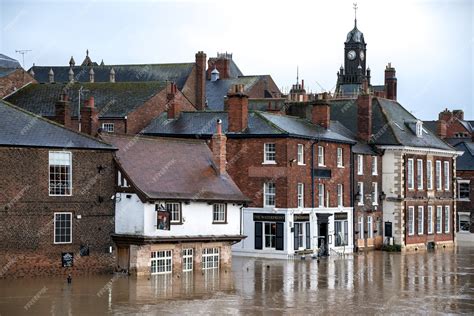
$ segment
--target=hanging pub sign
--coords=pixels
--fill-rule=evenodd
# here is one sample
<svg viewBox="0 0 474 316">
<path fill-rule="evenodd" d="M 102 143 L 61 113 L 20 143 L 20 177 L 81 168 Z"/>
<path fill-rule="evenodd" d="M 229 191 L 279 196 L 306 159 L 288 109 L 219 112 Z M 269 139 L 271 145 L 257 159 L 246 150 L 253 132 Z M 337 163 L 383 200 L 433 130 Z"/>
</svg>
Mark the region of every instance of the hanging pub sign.
<svg viewBox="0 0 474 316">
<path fill-rule="evenodd" d="M 347 220 L 348 216 L 347 217 L 347 213 L 336 213 L 335 212 L 334 217 L 335 215 L 334 220 Z"/>
<path fill-rule="evenodd" d="M 171 215 L 170 212 L 166 211 L 157 211 L 157 229 L 160 230 L 170 230 L 170 219 Z"/>
<path fill-rule="evenodd" d="M 89 256 L 89 246 L 87 245 L 81 245 L 80 248 L 80 256 Z"/>
<path fill-rule="evenodd" d="M 310 220 L 309 214 L 294 214 L 294 221 L 297 222 L 306 222 Z"/>
<path fill-rule="evenodd" d="M 253 220 L 256 221 L 260 221 L 279 222 L 285 222 L 285 214 L 276 214 L 258 213 L 254 213 L 253 216 Z"/>
<path fill-rule="evenodd" d="M 74 253 L 70 252 L 63 252 L 61 256 L 62 266 L 63 267 L 72 267 L 73 265 L 74 257 Z"/>
</svg>

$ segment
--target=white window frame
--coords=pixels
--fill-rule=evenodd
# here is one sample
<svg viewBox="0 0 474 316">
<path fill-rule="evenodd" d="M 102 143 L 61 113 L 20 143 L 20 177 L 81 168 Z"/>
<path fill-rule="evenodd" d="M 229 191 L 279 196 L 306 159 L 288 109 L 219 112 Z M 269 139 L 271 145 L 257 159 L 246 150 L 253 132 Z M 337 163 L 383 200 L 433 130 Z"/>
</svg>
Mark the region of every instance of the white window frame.
<svg viewBox="0 0 474 316">
<path fill-rule="evenodd" d="M 418 228 L 418 235 L 423 235 L 424 233 L 424 207 L 422 206 L 418 206 L 417 214 Z M 420 216 L 421 214 L 421 218 Z"/>
<path fill-rule="evenodd" d="M 297 155 L 297 161 L 298 165 L 305 165 L 304 156 L 304 144 L 298 144 Z"/>
<path fill-rule="evenodd" d="M 158 251 L 152 251 L 151 254 L 150 265 L 150 269 L 151 275 L 167 274 L 171 274 L 172 272 L 172 267 L 173 263 L 172 256 L 172 250 L 160 250 Z M 163 269 L 158 269 L 161 268 Z"/>
<path fill-rule="evenodd" d="M 276 229 L 277 223 L 275 222 L 262 222 L 263 228 L 263 248 L 266 249 L 271 249 L 275 250 L 276 248 Z M 274 233 L 272 233 L 273 224 L 275 229 Z M 269 246 L 267 246 L 267 240 L 269 240 Z"/>
<path fill-rule="evenodd" d="M 444 224 L 444 232 L 446 233 L 450 233 L 450 225 L 451 221 L 450 219 L 451 217 L 450 206 L 445 206 L 444 209 L 444 215 L 445 219 Z"/>
<path fill-rule="evenodd" d="M 325 166 L 325 158 L 324 151 L 325 151 L 323 146 L 318 146 L 318 166 Z"/>
<path fill-rule="evenodd" d="M 56 212 L 53 214 L 54 224 L 54 236 L 53 238 L 54 244 L 70 244 L 72 243 L 73 233 L 73 221 L 72 212 Z M 69 223 L 70 221 L 70 226 L 69 228 L 70 232 L 69 241 L 59 242 L 56 241 L 56 236 L 57 238 L 56 232 L 57 226 L 56 215 L 69 215 L 70 218 Z"/>
<path fill-rule="evenodd" d="M 458 180 L 457 183 L 457 193 L 458 201 L 470 201 L 470 189 L 471 191 L 470 184 L 470 180 Z M 462 198 L 461 195 L 461 185 L 467 185 L 467 191 L 468 197 L 466 198 L 467 197 Z"/>
<path fill-rule="evenodd" d="M 407 221 L 408 225 L 408 234 L 409 236 L 413 236 L 415 232 L 414 225 L 414 206 L 409 206 L 408 209 L 408 217 Z"/>
<path fill-rule="evenodd" d="M 407 161 L 407 186 L 408 190 L 414 190 L 414 160 L 411 158 L 410 157 Z"/>
<path fill-rule="evenodd" d="M 337 187 L 337 201 L 338 207 L 343 207 L 343 202 L 344 198 L 343 193 L 343 184 L 338 184 Z"/>
<path fill-rule="evenodd" d="M 203 248 L 202 251 L 202 269 L 205 270 L 215 269 L 219 269 L 220 255 L 220 253 L 219 248 L 215 247 L 217 248 Z"/>
<path fill-rule="evenodd" d="M 364 204 L 364 183 L 362 182 L 358 182 L 358 192 L 360 196 L 359 199 L 358 204 L 359 206 L 363 206 Z"/>
<path fill-rule="evenodd" d="M 297 204 L 298 208 L 304 208 L 304 184 L 302 183 L 298 183 L 297 186 Z"/>
<path fill-rule="evenodd" d="M 274 143 L 265 143 L 264 146 L 264 160 L 263 164 L 276 164 L 276 144 Z"/>
<path fill-rule="evenodd" d="M 372 216 L 368 216 L 367 219 L 367 225 L 368 229 L 367 238 L 373 238 L 373 218 Z"/>
<path fill-rule="evenodd" d="M 227 221 L 227 205 L 224 203 L 216 203 L 214 204 L 213 205 L 213 223 L 226 223 Z"/>
<path fill-rule="evenodd" d="M 461 229 L 461 222 L 463 222 L 467 221 L 469 223 L 469 227 L 471 222 L 470 216 L 470 212 L 458 212 L 459 219 L 458 224 L 458 228 L 460 233 L 470 233 L 470 230 Z M 466 219 L 468 220 L 465 220 Z"/>
<path fill-rule="evenodd" d="M 434 207 L 431 205 L 428 206 L 427 223 L 427 234 L 433 234 L 434 230 Z"/>
<path fill-rule="evenodd" d="M 363 155 L 359 155 L 361 154 L 357 155 L 357 174 L 359 175 L 363 175 Z"/>
<path fill-rule="evenodd" d="M 436 190 L 441 191 L 442 189 L 442 184 L 441 167 L 441 162 L 440 160 L 436 160 L 435 180 L 436 184 Z"/>
<path fill-rule="evenodd" d="M 432 160 L 427 160 L 427 188 L 428 190 L 432 190 L 433 188 L 433 169 Z"/>
<path fill-rule="evenodd" d="M 318 203 L 318 207 L 324 207 L 325 195 L 325 188 L 324 184 L 320 183 L 318 185 L 318 196 L 319 200 Z"/>
<path fill-rule="evenodd" d="M 182 250 L 182 262 L 183 272 L 186 272 L 193 271 L 194 248 L 186 248 Z"/>
<path fill-rule="evenodd" d="M 72 185 L 73 181 L 72 174 L 72 153 L 68 151 L 49 151 L 48 172 L 48 190 L 49 196 L 72 196 L 72 189 L 73 189 Z M 68 180 L 69 178 L 68 188 L 65 190 L 69 192 L 70 193 L 62 194 L 51 193 L 52 188 L 51 177 L 51 167 L 54 166 L 64 166 L 69 167 L 68 172 Z M 54 163 L 54 159 L 59 159 L 52 157 L 55 155 L 68 155 L 67 164 L 58 164 Z"/>
<path fill-rule="evenodd" d="M 442 206 L 436 206 L 436 232 L 437 234 L 441 234 L 442 232 L 442 216 L 443 210 Z"/>
<path fill-rule="evenodd" d="M 102 131 L 110 133 L 113 133 L 114 131 L 114 123 L 108 122 L 104 123 L 102 123 Z"/>
<path fill-rule="evenodd" d="M 417 137 L 422 137 L 423 135 L 423 125 L 421 121 L 417 121 L 416 126 L 416 133 Z"/>
<path fill-rule="evenodd" d="M 344 167 L 343 158 L 343 148 L 339 147 L 337 149 L 337 166 L 338 168 L 342 168 Z"/>
<path fill-rule="evenodd" d="M 364 239 L 364 218 L 363 216 L 359 216 L 358 219 L 359 238 L 360 239 Z"/>
<path fill-rule="evenodd" d="M 276 205 L 276 184 L 273 182 L 265 182 L 264 185 L 264 192 L 263 203 L 264 207 L 275 207 Z M 271 204 L 267 203 L 267 196 L 269 202 L 272 197 L 273 200 L 273 204 Z"/>
<path fill-rule="evenodd" d="M 372 182 L 372 205 L 378 205 L 378 183 L 376 182 Z"/>
<path fill-rule="evenodd" d="M 295 223 L 294 224 L 294 232 L 295 234 L 298 233 L 295 237 L 299 240 L 298 241 L 299 248 L 304 248 L 304 244 L 305 238 L 304 239 L 305 233 L 305 225 L 302 225 L 305 223 L 299 222 Z M 295 227 L 298 226 L 298 229 Z"/>
<path fill-rule="evenodd" d="M 423 160 L 421 159 L 417 159 L 417 189 L 419 190 L 423 190 Z"/>
<path fill-rule="evenodd" d="M 182 206 L 180 202 L 166 202 L 165 205 L 166 210 L 170 213 L 170 224 L 182 223 Z M 173 218 L 173 214 L 178 214 L 178 218 Z M 177 206 L 177 210 L 176 209 Z"/>
<path fill-rule="evenodd" d="M 377 174 L 378 176 L 378 157 L 376 156 L 372 156 L 372 175 L 376 176 Z"/>
<path fill-rule="evenodd" d="M 449 161 L 444 161 L 443 166 L 444 164 L 444 190 L 446 191 L 450 191 L 450 170 L 449 172 L 450 165 Z"/>
</svg>

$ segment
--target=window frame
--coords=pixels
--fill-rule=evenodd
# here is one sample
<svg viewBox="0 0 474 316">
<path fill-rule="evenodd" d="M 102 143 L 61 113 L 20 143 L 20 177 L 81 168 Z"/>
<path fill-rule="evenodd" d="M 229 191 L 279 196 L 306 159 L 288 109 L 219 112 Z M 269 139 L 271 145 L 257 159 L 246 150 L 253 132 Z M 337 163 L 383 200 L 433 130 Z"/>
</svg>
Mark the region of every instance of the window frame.
<svg viewBox="0 0 474 316">
<path fill-rule="evenodd" d="M 451 215 L 450 206 L 446 205 L 445 204 L 444 211 L 444 232 L 445 234 L 450 233 Z"/>
<path fill-rule="evenodd" d="M 172 273 L 173 263 L 173 251 L 171 250 L 159 250 L 155 251 L 151 251 L 150 258 L 150 275 L 170 274 Z M 160 266 L 158 262 L 161 262 L 164 261 L 164 264 L 160 267 L 164 268 L 164 271 L 158 271 Z M 159 256 L 160 252 L 165 254 L 163 256 Z M 153 262 L 157 262 L 156 263 L 154 267 Z M 152 271 L 155 269 L 155 272 Z"/>
<path fill-rule="evenodd" d="M 428 160 L 426 161 L 427 169 L 427 190 L 433 190 L 433 167 L 432 160 Z"/>
<path fill-rule="evenodd" d="M 73 219 L 72 212 L 54 212 L 53 217 L 54 221 L 53 239 L 53 243 L 56 244 L 60 245 L 61 244 L 72 244 L 73 232 Z M 69 225 L 70 225 L 69 230 L 70 232 L 69 241 L 61 242 L 57 242 L 56 239 L 57 236 L 56 233 L 57 224 L 56 219 L 56 215 L 68 215 L 70 216 Z"/>
<path fill-rule="evenodd" d="M 213 207 L 212 216 L 213 220 L 212 221 L 213 224 L 227 224 L 227 204 L 225 203 L 215 203 L 211 206 Z M 218 214 L 222 213 L 221 216 L 223 213 L 223 219 L 216 219 L 216 214 L 220 215 Z M 216 207 L 222 207 L 222 209 L 220 209 L 216 210 Z M 217 214 L 216 212 L 217 210 Z"/>
<path fill-rule="evenodd" d="M 442 191 L 443 187 L 442 178 L 441 172 L 442 174 L 442 167 L 441 162 L 440 160 L 436 160 L 435 165 L 435 174 L 436 190 L 438 191 Z"/>
<path fill-rule="evenodd" d="M 368 231 L 367 234 L 367 238 L 373 238 L 373 218 L 370 214 L 368 217 L 367 215 L 367 227 Z"/>
<path fill-rule="evenodd" d="M 458 184 L 457 188 L 458 198 L 459 201 L 470 201 L 470 189 L 471 191 L 470 184 L 470 180 L 458 180 Z M 463 185 L 467 185 L 467 197 L 461 197 L 461 186 Z M 465 191 L 464 193 L 466 193 Z"/>
<path fill-rule="evenodd" d="M 372 182 L 372 204 L 373 206 L 377 206 L 378 204 L 378 182 Z"/>
<path fill-rule="evenodd" d="M 109 133 L 114 133 L 114 123 L 110 122 L 105 122 L 101 124 L 102 131 Z M 111 127 L 111 131 L 110 128 L 106 128 L 106 126 Z"/>
<path fill-rule="evenodd" d="M 358 203 L 358 206 L 363 206 L 364 204 L 364 184 L 363 182 L 359 182 L 357 183 L 358 191 L 359 195 L 360 195 Z"/>
<path fill-rule="evenodd" d="M 427 234 L 430 235 L 434 233 L 434 212 L 434 207 L 431 205 L 429 205 L 427 211 Z"/>
<path fill-rule="evenodd" d="M 276 184 L 273 182 L 264 182 L 264 189 L 263 206 L 266 207 L 276 207 Z M 273 197 L 273 204 L 267 204 L 267 196 L 269 197 Z M 269 189 L 268 191 L 270 184 L 273 188 L 273 192 L 269 192 Z"/>
<path fill-rule="evenodd" d="M 318 166 L 326 166 L 325 163 L 325 148 L 322 146 L 318 146 Z"/>
<path fill-rule="evenodd" d="M 377 176 L 378 174 L 378 157 L 376 156 L 372 156 L 372 174 L 373 176 Z"/>
<path fill-rule="evenodd" d="M 424 233 L 424 206 L 418 206 L 417 209 L 417 226 L 418 224 L 417 231 L 418 235 L 423 235 Z M 420 221 L 421 219 L 421 224 L 420 226 Z M 421 218 L 420 219 L 420 214 L 421 214 Z"/>
<path fill-rule="evenodd" d="M 298 183 L 297 186 L 297 207 L 300 208 L 304 208 L 304 184 L 302 183 Z"/>
<path fill-rule="evenodd" d="M 357 175 L 363 175 L 364 170 L 363 165 L 364 161 L 363 163 L 363 155 L 359 154 L 357 156 Z"/>
<path fill-rule="evenodd" d="M 201 259 L 202 265 L 202 270 L 214 270 L 214 269 L 218 270 L 220 267 L 220 249 L 217 247 L 214 247 L 210 248 L 203 248 L 202 251 Z M 214 259 L 217 257 L 217 260 Z M 217 262 L 217 267 L 216 265 Z"/>
<path fill-rule="evenodd" d="M 443 229 L 442 225 L 443 207 L 438 205 L 437 207 L 436 205 L 436 234 L 442 234 L 442 229 Z"/>
<path fill-rule="evenodd" d="M 265 249 L 272 249 L 276 250 L 276 246 L 277 226 L 277 222 L 262 222 L 263 227 L 261 228 L 263 229 L 262 236 L 263 237 L 262 244 L 262 248 Z M 270 246 L 267 246 L 267 236 L 270 238 Z M 272 225 L 274 225 L 275 229 L 274 235 L 272 232 Z M 269 233 L 267 234 L 267 224 L 269 228 Z"/>
<path fill-rule="evenodd" d="M 343 193 L 344 191 L 343 184 L 337 184 L 337 203 L 338 207 L 343 207 L 344 205 L 344 198 Z"/>
<path fill-rule="evenodd" d="M 193 271 L 194 267 L 194 249 L 192 248 L 185 248 L 183 249 L 182 250 L 182 271 L 185 272 L 189 272 Z"/>
<path fill-rule="evenodd" d="M 417 159 L 416 169 L 417 171 L 416 182 L 417 180 L 417 190 L 423 190 L 424 185 L 423 184 L 423 159 Z"/>
<path fill-rule="evenodd" d="M 305 165 L 304 154 L 305 149 L 304 148 L 304 144 L 298 144 L 297 147 L 297 164 L 300 165 Z"/>
<path fill-rule="evenodd" d="M 414 159 L 412 158 L 408 158 L 407 161 L 407 174 L 406 172 L 407 178 L 407 182 L 406 180 L 408 190 L 414 190 L 415 187 L 414 182 Z"/>
<path fill-rule="evenodd" d="M 358 223 L 359 235 L 359 239 L 364 239 L 365 237 L 364 217 L 362 215 L 358 217 Z"/>
<path fill-rule="evenodd" d="M 449 161 L 444 161 L 443 164 L 443 168 L 444 186 L 444 190 L 446 191 L 450 191 L 450 165 Z"/>
<path fill-rule="evenodd" d="M 415 207 L 413 206 L 409 206 L 408 209 L 407 219 L 408 227 L 408 234 L 409 236 L 413 236 L 415 234 L 414 219 L 414 215 Z"/>
<path fill-rule="evenodd" d="M 319 208 L 323 208 L 325 205 L 325 185 L 321 183 L 318 183 L 318 206 Z"/>
<path fill-rule="evenodd" d="M 182 203 L 180 202 L 167 201 L 166 203 L 165 201 L 165 207 L 166 211 L 170 213 L 170 225 L 178 225 L 183 223 L 182 220 Z M 172 205 L 178 205 L 178 208 L 179 220 L 173 220 L 173 210 L 171 210 L 167 207 Z"/>
<path fill-rule="evenodd" d="M 344 168 L 343 153 L 343 149 L 342 147 L 338 147 L 337 150 L 337 167 L 340 168 Z"/>
<path fill-rule="evenodd" d="M 48 154 L 48 192 L 49 196 L 72 196 L 73 188 L 73 183 L 72 162 L 72 152 L 70 151 L 49 151 Z M 67 175 L 68 179 L 69 185 L 67 189 L 64 190 L 68 190 L 68 194 L 59 194 L 51 193 L 52 188 L 51 184 L 51 167 L 53 166 L 68 166 L 69 168 Z M 68 161 L 69 165 L 61 165 L 51 164 L 52 157 L 51 156 L 55 154 L 67 154 L 69 157 Z"/>
<path fill-rule="evenodd" d="M 274 143 L 264 143 L 264 159 L 263 164 L 276 164 L 276 144 Z M 272 158 L 268 156 L 273 156 L 273 159 L 269 159 L 267 158 Z M 272 150 L 270 150 L 271 148 L 269 147 L 273 147 Z"/>
</svg>

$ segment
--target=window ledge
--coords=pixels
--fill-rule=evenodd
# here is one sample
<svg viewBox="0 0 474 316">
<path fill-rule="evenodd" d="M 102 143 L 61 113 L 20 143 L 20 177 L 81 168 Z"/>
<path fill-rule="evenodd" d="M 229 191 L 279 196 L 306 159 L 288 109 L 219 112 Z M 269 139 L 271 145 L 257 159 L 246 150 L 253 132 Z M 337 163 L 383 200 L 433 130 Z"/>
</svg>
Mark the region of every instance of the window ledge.
<svg viewBox="0 0 474 316">
<path fill-rule="evenodd" d="M 170 225 L 182 225 L 185 223 L 181 222 L 170 222 Z"/>
<path fill-rule="evenodd" d="M 324 164 L 319 164 L 318 162 L 318 167 L 326 167 L 326 165 Z"/>
<path fill-rule="evenodd" d="M 225 220 L 225 222 L 218 221 L 218 222 L 213 221 L 212 224 L 216 224 L 219 225 L 224 224 L 228 224 Z"/>
<path fill-rule="evenodd" d="M 457 201 L 462 202 L 469 202 L 472 201 L 468 198 L 458 198 Z"/>
<path fill-rule="evenodd" d="M 378 176 L 378 173 L 372 173 L 372 176 Z"/>
<path fill-rule="evenodd" d="M 266 161 L 262 162 L 262 165 L 276 165 L 277 164 L 276 161 Z"/>
<path fill-rule="evenodd" d="M 297 163 L 297 165 L 302 166 L 306 166 L 306 164 L 304 163 Z"/>
<path fill-rule="evenodd" d="M 338 165 L 337 168 L 345 169 L 344 168 L 346 167 L 343 165 Z"/>
</svg>

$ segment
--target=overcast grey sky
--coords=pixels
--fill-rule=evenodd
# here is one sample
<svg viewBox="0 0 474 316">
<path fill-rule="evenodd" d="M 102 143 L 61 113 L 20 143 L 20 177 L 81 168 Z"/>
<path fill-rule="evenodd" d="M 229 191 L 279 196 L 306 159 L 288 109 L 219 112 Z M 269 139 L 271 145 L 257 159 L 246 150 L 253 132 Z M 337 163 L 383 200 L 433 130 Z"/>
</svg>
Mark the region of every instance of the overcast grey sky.
<svg viewBox="0 0 474 316">
<path fill-rule="evenodd" d="M 335 89 L 336 73 L 343 61 L 344 39 L 353 26 L 354 13 L 352 7 L 353 0 L 335 1 L 260 1 L 254 0 L 210 1 L 22 1 L 0 0 L 0 52 L 21 60 L 21 55 L 15 53 L 15 49 L 32 49 L 25 57 L 26 69 L 33 65 L 67 65 L 71 54 L 79 64 L 89 49 L 92 60 L 99 62 L 103 59 L 106 64 L 183 62 L 193 61 L 195 52 L 203 49 L 210 57 L 219 52 L 232 52 L 236 62 L 244 74 L 271 74 L 279 87 L 287 88 L 296 81 L 296 68 L 299 64 L 300 76 L 312 92 Z M 439 111 L 447 107 L 464 109 L 467 118 L 474 120 L 474 1 L 465 0 L 437 1 L 364 1 L 358 1 L 358 27 L 364 34 L 367 44 L 367 60 L 372 72 L 372 84 L 383 84 L 384 67 L 389 61 L 396 67 L 398 80 L 398 96 L 401 103 L 421 119 L 435 119 Z"/>
</svg>

